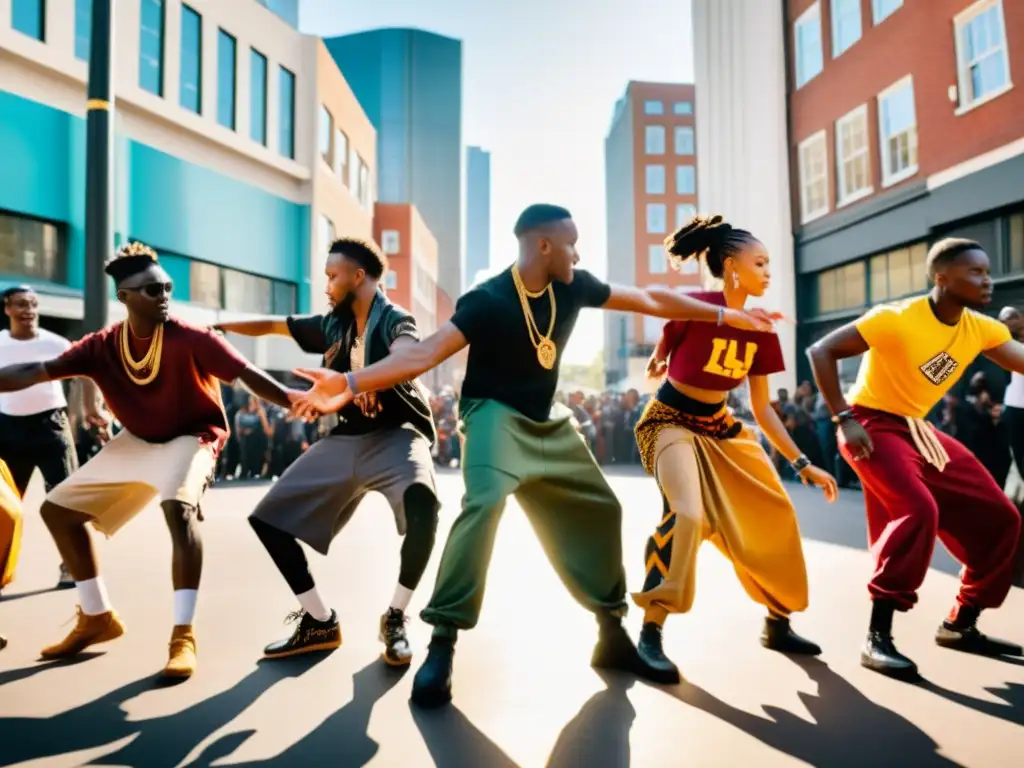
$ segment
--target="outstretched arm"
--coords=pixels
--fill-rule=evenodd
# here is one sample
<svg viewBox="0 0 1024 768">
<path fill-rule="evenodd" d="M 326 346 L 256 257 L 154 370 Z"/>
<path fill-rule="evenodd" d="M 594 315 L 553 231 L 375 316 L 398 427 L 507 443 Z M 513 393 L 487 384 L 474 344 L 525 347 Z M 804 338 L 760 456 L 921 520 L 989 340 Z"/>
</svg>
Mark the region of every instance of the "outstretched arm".
<svg viewBox="0 0 1024 768">
<path fill-rule="evenodd" d="M 800 450 L 788 432 L 771 403 L 767 376 L 749 376 L 749 380 L 751 408 L 756 422 L 764 432 L 772 446 L 791 464 L 797 461 L 802 455 Z M 816 485 L 822 488 L 827 500 L 832 503 L 837 497 L 837 483 L 829 473 L 808 463 L 798 470 L 798 475 L 803 483 Z"/>
<path fill-rule="evenodd" d="M 0 368 L 0 393 L 15 392 L 37 384 L 53 380 L 53 377 L 48 374 L 45 363 L 35 362 L 9 365 Z"/>
<path fill-rule="evenodd" d="M 1024 344 L 1014 340 L 1010 340 L 1005 342 L 994 348 L 984 352 L 984 355 L 1001 367 L 1009 371 L 1024 374 Z"/>
<path fill-rule="evenodd" d="M 268 318 L 255 320 L 220 323 L 211 326 L 216 330 L 235 333 L 246 336 L 255 337 L 270 335 L 277 335 L 290 336 L 288 324 L 285 318 Z"/>
<path fill-rule="evenodd" d="M 709 303 L 670 289 L 659 287 L 639 288 L 612 284 L 609 299 L 600 307 L 604 310 L 630 312 L 669 319 L 727 324 L 731 326 L 756 330 L 772 330 L 772 321 L 781 317 L 758 309 L 738 310 Z"/>
<path fill-rule="evenodd" d="M 285 408 L 291 408 L 293 396 L 297 396 L 299 392 L 285 387 L 260 369 L 252 365 L 248 365 L 238 378 L 242 381 L 243 385 L 259 398 Z"/>
<path fill-rule="evenodd" d="M 840 414 L 849 408 L 840 384 L 838 366 L 839 360 L 857 356 L 868 351 L 869 345 L 853 322 L 832 332 L 811 346 L 807 351 L 815 381 L 832 415 Z"/>
<path fill-rule="evenodd" d="M 432 335 L 417 343 L 401 337 L 392 344 L 389 355 L 382 360 L 356 372 L 345 374 L 323 369 L 316 370 L 298 369 L 294 373 L 314 382 L 313 388 L 298 398 L 295 405 L 295 412 L 306 417 L 310 408 L 323 413 L 336 412 L 345 406 L 356 394 L 384 390 L 413 379 L 439 365 L 469 344 L 466 337 L 453 323 L 448 322 Z"/>
</svg>

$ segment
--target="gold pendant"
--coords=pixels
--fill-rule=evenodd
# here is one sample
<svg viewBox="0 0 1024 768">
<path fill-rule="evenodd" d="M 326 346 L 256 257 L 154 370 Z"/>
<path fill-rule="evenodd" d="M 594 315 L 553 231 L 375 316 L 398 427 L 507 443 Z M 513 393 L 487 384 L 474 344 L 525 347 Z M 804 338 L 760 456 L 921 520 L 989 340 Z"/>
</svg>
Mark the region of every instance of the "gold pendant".
<svg viewBox="0 0 1024 768">
<path fill-rule="evenodd" d="M 541 366 L 547 370 L 552 370 L 555 364 L 557 355 L 557 349 L 553 341 L 547 338 L 542 338 L 537 348 L 537 357 Z"/>
</svg>

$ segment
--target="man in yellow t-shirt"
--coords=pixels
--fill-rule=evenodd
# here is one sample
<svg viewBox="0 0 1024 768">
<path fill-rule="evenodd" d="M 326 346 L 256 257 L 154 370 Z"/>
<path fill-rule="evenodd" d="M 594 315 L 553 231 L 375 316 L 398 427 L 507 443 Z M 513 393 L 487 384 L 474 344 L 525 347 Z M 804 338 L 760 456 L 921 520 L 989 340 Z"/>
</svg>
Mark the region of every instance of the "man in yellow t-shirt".
<svg viewBox="0 0 1024 768">
<path fill-rule="evenodd" d="M 986 655 L 1023 655 L 1021 646 L 985 636 L 975 626 L 981 610 L 1001 606 L 1011 586 L 1014 560 L 1020 537 L 1021 516 L 977 458 L 960 443 L 923 420 L 980 353 L 1010 371 L 1024 372 L 1024 346 L 1012 339 L 1005 325 L 978 312 L 990 303 L 992 294 L 989 260 L 978 242 L 950 238 L 935 244 L 927 257 L 928 274 L 935 286 L 929 295 L 877 307 L 813 345 L 808 352 L 818 386 L 838 425 L 840 450 L 858 475 L 864 490 L 870 548 L 876 567 L 868 588 L 873 602 L 870 629 L 860 658 L 864 667 L 901 679 L 918 679 L 917 665 L 897 650 L 892 639 L 893 612 L 910 610 L 925 577 L 937 535 L 964 567 L 956 604 L 938 630 L 935 641 L 942 646 Z M 848 403 L 839 385 L 837 360 L 865 354 Z"/>
</svg>

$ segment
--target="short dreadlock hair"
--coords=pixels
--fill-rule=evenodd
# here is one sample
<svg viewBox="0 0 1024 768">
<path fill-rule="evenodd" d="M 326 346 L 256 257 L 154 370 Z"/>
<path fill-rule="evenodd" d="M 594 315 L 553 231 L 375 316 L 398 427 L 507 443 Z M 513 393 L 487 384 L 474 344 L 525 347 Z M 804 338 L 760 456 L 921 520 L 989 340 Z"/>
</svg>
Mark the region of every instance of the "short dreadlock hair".
<svg viewBox="0 0 1024 768">
<path fill-rule="evenodd" d="M 133 242 L 122 245 L 111 259 L 106 263 L 104 271 L 113 278 L 116 284 L 120 284 L 125 280 L 159 263 L 156 252 L 151 248 L 139 242 Z"/>
<path fill-rule="evenodd" d="M 329 254 L 335 254 L 340 255 L 353 261 L 366 272 L 368 276 L 375 280 L 380 280 L 387 269 L 387 259 L 378 247 L 373 243 L 359 238 L 345 237 L 334 240 L 329 249 Z"/>
</svg>

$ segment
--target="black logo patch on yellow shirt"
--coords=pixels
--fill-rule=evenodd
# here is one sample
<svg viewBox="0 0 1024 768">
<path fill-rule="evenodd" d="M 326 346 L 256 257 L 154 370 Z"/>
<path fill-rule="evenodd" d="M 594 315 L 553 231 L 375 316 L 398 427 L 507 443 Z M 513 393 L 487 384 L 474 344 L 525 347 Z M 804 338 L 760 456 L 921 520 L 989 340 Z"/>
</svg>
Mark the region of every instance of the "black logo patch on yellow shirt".
<svg viewBox="0 0 1024 768">
<path fill-rule="evenodd" d="M 937 386 L 943 383 L 956 371 L 959 366 L 958 362 L 950 356 L 947 352 L 943 351 L 922 365 L 920 369 L 923 374 L 932 384 Z"/>
</svg>

